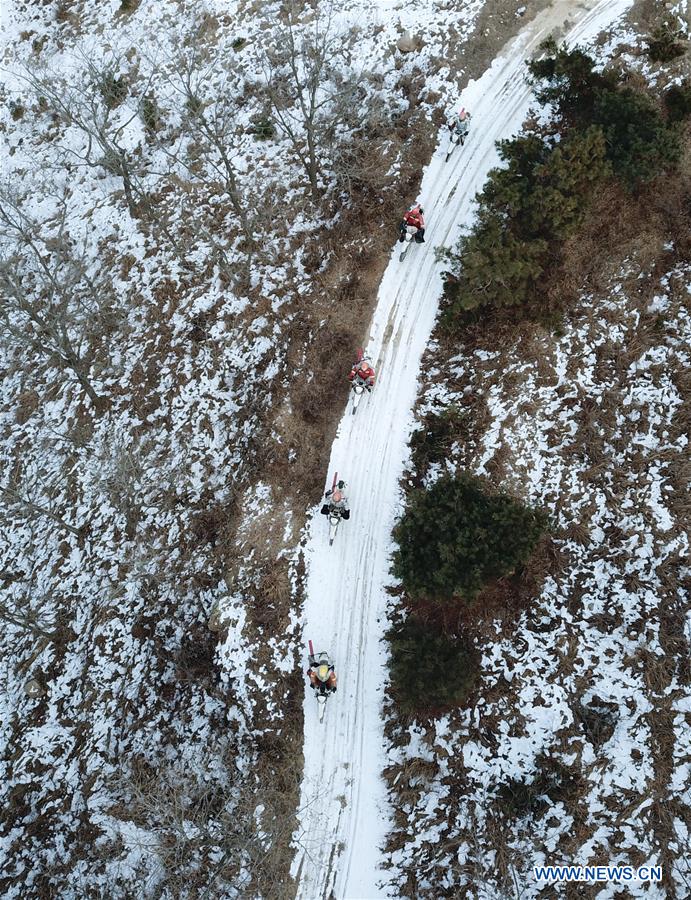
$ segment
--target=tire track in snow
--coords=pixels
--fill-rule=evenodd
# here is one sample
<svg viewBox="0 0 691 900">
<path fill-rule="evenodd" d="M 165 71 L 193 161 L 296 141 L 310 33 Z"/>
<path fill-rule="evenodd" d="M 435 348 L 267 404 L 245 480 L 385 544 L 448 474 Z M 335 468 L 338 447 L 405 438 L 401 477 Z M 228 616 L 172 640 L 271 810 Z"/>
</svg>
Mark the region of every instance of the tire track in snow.
<svg viewBox="0 0 691 900">
<path fill-rule="evenodd" d="M 550 33 L 565 34 L 570 44 L 591 41 L 625 12 L 632 0 L 605 0 L 578 5 L 571 0 L 559 0 L 529 23 L 478 81 L 471 82 L 462 95 L 473 116 L 470 139 L 445 163 L 445 134 L 425 173 L 420 194 L 429 223 L 425 246 L 412 246 L 404 262 L 399 264 L 397 243 L 381 283 L 367 348 L 377 367 L 378 383 L 374 393 L 363 400 L 355 417 L 347 407 L 334 441 L 325 489 L 336 470 L 349 484 L 351 519 L 341 524 L 333 547 L 328 546 L 328 526 L 317 512 L 305 552 L 308 573 L 304 617 L 304 639 L 311 638 L 317 651 L 326 649 L 335 657 L 340 691 L 328 701 L 324 722 L 320 725 L 312 692 L 305 696 L 305 763 L 293 873 L 298 879 L 297 897 L 304 899 L 364 900 L 387 896 L 386 873 L 379 869 L 382 845 L 389 827 L 389 811 L 380 772 L 386 766 L 381 709 L 386 668 L 380 640 L 385 624 L 391 529 L 400 508 L 397 485 L 405 464 L 420 361 L 436 317 L 443 265 L 434 261 L 434 246 L 454 246 L 462 224 L 471 224 L 474 195 L 481 189 L 489 169 L 499 162 L 493 142 L 518 132 L 531 100 L 522 63 Z"/>
</svg>

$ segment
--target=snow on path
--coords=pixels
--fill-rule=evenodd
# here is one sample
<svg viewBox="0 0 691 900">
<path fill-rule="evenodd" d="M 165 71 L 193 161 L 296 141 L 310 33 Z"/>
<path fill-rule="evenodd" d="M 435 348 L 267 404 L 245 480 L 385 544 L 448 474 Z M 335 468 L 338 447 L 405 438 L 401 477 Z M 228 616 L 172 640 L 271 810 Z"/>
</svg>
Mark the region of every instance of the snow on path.
<svg viewBox="0 0 691 900">
<path fill-rule="evenodd" d="M 460 225 L 472 222 L 474 196 L 484 183 L 488 170 L 499 162 L 493 143 L 520 130 L 531 100 L 522 65 L 547 36 L 565 37 L 571 43 L 587 43 L 618 20 L 632 0 L 605 0 L 577 5 L 571 0 L 560 0 L 531 21 L 485 74 L 463 92 L 463 101 L 473 114 L 470 138 L 445 165 L 445 134 L 425 173 L 420 196 L 428 224 L 425 246 L 412 245 L 404 262 L 399 263 L 397 244 L 381 284 L 367 348 L 378 372 L 378 385 L 353 417 L 349 404 L 334 442 L 325 484 L 330 485 L 334 470 L 349 483 L 351 521 L 341 523 L 335 543 L 329 548 L 327 522 L 316 514 L 306 549 L 308 571 L 303 634 L 313 640 L 315 651 L 329 650 L 336 662 L 340 691 L 328 701 L 324 723 L 318 723 L 316 702 L 310 691 L 304 701 L 304 774 L 293 873 L 299 879 L 298 897 L 307 900 L 364 900 L 388 896 L 381 849 L 390 825 L 390 813 L 381 772 L 387 764 L 381 709 L 386 666 L 381 637 L 386 625 L 392 525 L 401 508 L 398 486 L 406 458 L 420 362 L 435 320 L 443 266 L 435 261 L 433 247 L 455 245 Z"/>
</svg>

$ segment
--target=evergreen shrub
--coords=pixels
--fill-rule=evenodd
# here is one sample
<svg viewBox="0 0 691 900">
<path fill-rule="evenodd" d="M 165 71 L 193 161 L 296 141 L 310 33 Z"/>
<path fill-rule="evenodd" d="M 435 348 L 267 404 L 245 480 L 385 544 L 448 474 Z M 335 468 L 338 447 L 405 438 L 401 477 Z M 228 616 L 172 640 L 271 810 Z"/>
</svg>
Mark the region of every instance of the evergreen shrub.
<svg viewBox="0 0 691 900">
<path fill-rule="evenodd" d="M 647 51 L 651 60 L 658 62 L 668 62 L 683 55 L 686 51 L 684 39 L 685 35 L 674 19 L 668 18 L 658 24 L 653 30 L 649 38 Z"/>
<path fill-rule="evenodd" d="M 691 83 L 687 78 L 678 85 L 674 85 L 667 90 L 664 96 L 664 102 L 669 122 L 680 122 L 691 116 Z"/>
<path fill-rule="evenodd" d="M 113 109 L 122 103 L 127 96 L 129 90 L 126 76 L 116 77 L 114 70 L 106 69 L 98 77 L 98 89 L 106 105 L 109 109 Z"/>
<path fill-rule="evenodd" d="M 607 159 L 612 162 L 614 170 L 630 188 L 642 181 L 648 181 L 679 160 L 680 144 L 677 132 L 666 124 L 656 103 L 647 95 L 623 86 L 621 76 L 611 70 L 595 72 L 595 61 L 578 48 L 570 50 L 564 45 L 559 48 L 551 38 L 542 45 L 548 57 L 527 63 L 536 96 L 542 103 L 555 103 L 567 127 L 583 129 L 598 125 L 606 135 Z"/>
<path fill-rule="evenodd" d="M 499 155 L 507 164 L 505 168 L 492 170 L 480 196 L 477 223 L 472 232 L 462 238 L 455 253 L 446 256 L 460 272 L 459 277 L 446 272 L 445 295 L 449 304 L 443 316 L 447 322 L 456 320 L 463 311 L 482 306 L 501 307 L 526 304 L 537 297 L 540 279 L 552 258 L 555 243 L 568 237 L 580 224 L 596 188 L 609 173 L 604 135 L 599 127 L 592 127 L 582 133 L 574 132 L 558 145 L 534 134 L 499 143 Z"/>
<path fill-rule="evenodd" d="M 529 508 L 506 494 L 491 495 L 484 492 L 481 481 L 468 476 L 443 476 L 428 489 L 422 488 L 411 492 L 407 509 L 392 533 L 398 546 L 393 557 L 393 572 L 402 582 L 406 593 L 413 599 L 429 599 L 444 602 L 458 596 L 471 601 L 485 585 L 493 580 L 511 573 L 526 562 L 547 526 L 547 517 L 542 511 Z"/>
<path fill-rule="evenodd" d="M 275 126 L 271 118 L 267 115 L 263 114 L 252 119 L 252 124 L 250 128 L 250 133 L 260 140 L 269 140 L 275 136 Z"/>
<path fill-rule="evenodd" d="M 411 615 L 405 622 L 390 629 L 386 635 L 391 650 L 390 673 L 392 687 L 400 709 L 405 713 L 412 714 L 428 709 L 462 704 L 476 683 L 479 670 L 479 658 L 475 650 L 458 639 L 439 633 Z"/>
<path fill-rule="evenodd" d="M 569 49 L 565 44 L 558 46 L 555 40 L 551 38 L 542 43 L 540 48 L 546 55 L 539 59 L 526 61 L 530 80 L 537 100 L 544 105 L 555 105 L 560 115 L 572 125 L 592 123 L 592 113 L 598 94 L 605 90 L 615 90 L 618 78 L 615 73 L 609 70 L 597 73 L 595 60 L 579 48 Z"/>
<path fill-rule="evenodd" d="M 614 92 L 603 92 L 596 101 L 593 118 L 603 129 L 607 143 L 607 155 L 615 172 L 630 189 L 642 182 L 650 181 L 677 162 L 681 154 L 681 144 L 678 130 L 665 122 L 659 108 L 648 96 L 627 88 Z"/>
<path fill-rule="evenodd" d="M 140 108 L 142 120 L 148 133 L 153 134 L 160 128 L 160 113 L 155 99 L 152 96 L 148 95 L 142 99 Z"/>
<path fill-rule="evenodd" d="M 678 122 L 688 114 L 690 99 L 687 85 L 669 91 L 665 99 L 668 112 L 667 122 L 657 102 L 646 94 L 624 86 L 622 76 L 612 70 L 597 71 L 595 60 L 579 49 L 569 49 L 550 39 L 541 46 L 547 55 L 527 63 L 536 97 L 556 110 L 551 124 L 539 133 L 529 133 L 499 144 L 499 154 L 505 166 L 491 171 L 483 191 L 477 196 L 478 210 L 474 230 L 462 237 L 456 249 L 440 254 L 452 264 L 444 276 L 445 307 L 442 322 L 453 333 L 468 317 L 468 310 L 527 306 L 534 312 L 546 313 L 538 307 L 560 258 L 563 242 L 580 228 L 592 198 L 603 181 L 615 174 L 631 192 L 675 166 L 682 154 Z"/>
</svg>

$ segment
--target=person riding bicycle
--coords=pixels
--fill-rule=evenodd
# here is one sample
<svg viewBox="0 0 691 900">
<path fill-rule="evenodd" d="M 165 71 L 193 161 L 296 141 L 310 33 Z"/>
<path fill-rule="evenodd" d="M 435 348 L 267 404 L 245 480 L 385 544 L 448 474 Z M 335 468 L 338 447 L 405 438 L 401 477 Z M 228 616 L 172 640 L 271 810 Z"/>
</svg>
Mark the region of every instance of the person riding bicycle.
<svg viewBox="0 0 691 900">
<path fill-rule="evenodd" d="M 399 227 L 399 242 L 405 241 L 405 235 L 408 227 L 415 227 L 414 240 L 418 243 L 423 243 L 425 230 L 424 211 L 420 204 L 415 204 L 404 214 L 403 219 Z"/>
<path fill-rule="evenodd" d="M 357 381 L 370 392 L 374 385 L 376 374 L 368 359 L 364 357 L 353 365 L 348 377 L 351 382 Z"/>
<path fill-rule="evenodd" d="M 463 106 L 458 109 L 453 111 L 450 115 L 447 122 L 450 131 L 457 134 L 462 144 L 469 130 L 469 122 L 472 116 Z"/>
<path fill-rule="evenodd" d="M 345 492 L 347 485 L 344 480 L 339 480 L 337 484 L 330 490 L 326 490 L 325 498 L 328 502 L 324 503 L 321 509 L 321 514 L 326 515 L 336 514 L 345 520 L 349 520 L 350 512 Z"/>
<path fill-rule="evenodd" d="M 335 693 L 337 689 L 337 677 L 335 671 L 335 665 L 326 652 L 321 653 L 309 656 L 309 667 L 306 673 L 310 681 L 310 686 L 316 692 L 323 693 L 328 692 Z"/>
</svg>

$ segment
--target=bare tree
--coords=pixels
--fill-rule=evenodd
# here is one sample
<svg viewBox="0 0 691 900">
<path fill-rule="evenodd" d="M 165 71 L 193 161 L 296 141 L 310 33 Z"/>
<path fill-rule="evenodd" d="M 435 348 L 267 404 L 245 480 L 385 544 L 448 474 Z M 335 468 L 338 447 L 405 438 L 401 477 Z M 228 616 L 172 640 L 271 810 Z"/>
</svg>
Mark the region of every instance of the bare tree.
<svg viewBox="0 0 691 900">
<path fill-rule="evenodd" d="M 50 603 L 44 595 L 40 594 L 36 597 L 33 572 L 28 575 L 5 570 L 0 572 L 0 620 L 36 637 L 52 641 L 55 636 L 55 617 L 49 610 Z"/>
<path fill-rule="evenodd" d="M 67 521 L 60 510 L 61 498 L 61 490 L 54 484 L 49 483 L 39 472 L 34 472 L 30 478 L 22 481 L 12 473 L 5 479 L 5 483 L 0 486 L 0 498 L 4 501 L 0 508 L 0 518 L 9 524 L 16 518 L 31 520 L 37 516 L 48 518 L 62 528 L 78 537 L 82 536 L 82 529 Z"/>
<path fill-rule="evenodd" d="M 146 849 L 154 853 L 161 863 L 160 882 L 173 896 L 183 896 L 192 888 L 195 896 L 214 898 L 225 886 L 241 896 L 260 893 L 278 900 L 294 896 L 295 887 L 288 874 L 292 857 L 291 839 L 295 826 L 295 809 L 286 809 L 280 788 L 266 784 L 260 792 L 251 771 L 241 776 L 229 749 L 225 769 L 233 783 L 227 784 L 220 780 L 220 759 L 199 761 L 196 772 L 169 767 L 164 769 L 136 768 L 126 777 L 121 778 L 118 787 L 126 799 L 128 814 L 141 826 L 149 829 L 152 840 Z M 199 865 L 205 856 L 213 858 L 215 862 Z M 300 772 L 293 773 L 297 785 Z"/>
<path fill-rule="evenodd" d="M 91 357 L 88 334 L 111 327 L 119 318 L 112 287 L 107 280 L 90 275 L 87 254 L 79 251 L 67 230 L 67 212 L 65 203 L 60 201 L 58 213 L 51 221 L 39 222 L 23 213 L 19 200 L 6 191 L 0 191 L 0 332 L 5 338 L 25 345 L 44 356 L 58 360 L 60 367 L 71 371 L 96 408 L 101 409 L 104 402 L 90 380 Z"/>
<path fill-rule="evenodd" d="M 212 78 L 222 67 L 218 56 L 207 65 L 203 64 L 198 50 L 194 46 L 188 54 L 180 58 L 176 73 L 170 81 L 180 95 L 184 105 L 186 126 L 193 137 L 197 138 L 197 152 L 220 178 L 249 246 L 253 246 L 255 241 L 248 204 L 241 191 L 238 169 L 233 160 L 233 149 L 240 131 L 236 120 L 237 106 L 234 100 L 234 86 Z M 204 96 L 205 85 L 214 83 L 215 96 L 212 100 Z"/>
<path fill-rule="evenodd" d="M 23 78 L 36 92 L 41 106 L 50 109 L 67 125 L 76 127 L 83 133 L 86 142 L 80 149 L 67 144 L 63 149 L 67 167 L 82 165 L 102 168 L 121 179 L 129 213 L 136 218 L 149 200 L 141 180 L 145 168 L 136 158 L 134 152 L 126 148 L 123 141 L 128 129 L 140 115 L 139 103 L 132 109 L 121 106 L 128 89 L 124 76 L 116 77 L 116 66 L 97 67 L 90 58 L 85 58 L 83 72 L 69 82 L 56 73 L 40 73 L 26 69 Z M 146 85 L 141 94 L 146 93 Z"/>
<path fill-rule="evenodd" d="M 100 461 L 99 470 L 100 487 L 115 508 L 125 519 L 125 529 L 128 539 L 132 540 L 141 516 L 142 498 L 141 484 L 144 477 L 144 466 L 140 455 L 116 437 L 105 449 L 106 453 Z"/>
<path fill-rule="evenodd" d="M 229 246 L 224 244 L 223 236 L 218 233 L 218 229 L 196 205 L 194 199 L 176 177 L 170 173 L 167 181 L 173 188 L 172 201 L 167 202 L 164 198 L 156 207 L 156 213 L 147 224 L 157 242 L 166 242 L 179 261 L 183 269 L 198 273 L 199 266 L 198 261 L 192 258 L 202 242 L 210 248 L 208 263 L 218 266 L 226 281 L 232 280 L 236 283 L 247 276 L 253 256 L 253 245 L 245 241 L 246 256 L 244 260 L 230 259 L 228 254 Z"/>
<path fill-rule="evenodd" d="M 260 60 L 264 73 L 266 93 L 279 126 L 288 139 L 309 180 L 311 195 L 316 204 L 322 195 L 320 180 L 326 160 L 332 159 L 334 146 L 340 136 L 347 137 L 346 132 L 359 125 L 367 113 L 365 101 L 367 94 L 363 88 L 364 74 L 352 67 L 350 50 L 357 37 L 356 31 L 340 32 L 335 28 L 333 8 L 330 4 L 325 14 L 316 16 L 309 25 L 301 25 L 298 17 L 304 6 L 290 3 L 284 23 L 278 23 L 273 34 L 274 44 L 261 52 Z"/>
</svg>

